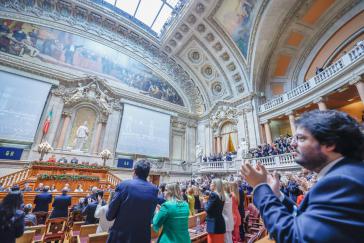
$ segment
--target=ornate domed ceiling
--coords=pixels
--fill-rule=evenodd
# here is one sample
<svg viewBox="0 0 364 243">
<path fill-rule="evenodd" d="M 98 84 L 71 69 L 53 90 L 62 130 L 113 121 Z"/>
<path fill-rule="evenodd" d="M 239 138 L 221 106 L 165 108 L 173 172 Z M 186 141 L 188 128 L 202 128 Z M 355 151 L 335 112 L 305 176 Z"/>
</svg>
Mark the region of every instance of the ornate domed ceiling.
<svg viewBox="0 0 364 243">
<path fill-rule="evenodd" d="M 60 66 L 71 75 L 92 74 L 99 75 L 122 89 L 153 97 L 166 107 L 175 110 L 181 109 L 192 115 L 202 116 L 208 113 L 221 101 L 238 103 L 250 100 L 255 93 L 263 92 L 268 94 L 271 90 L 270 82 L 294 82 L 299 78 L 297 74 L 303 61 L 314 47 L 315 42 L 323 36 L 325 31 L 360 0 L 311 0 L 307 1 L 291 0 L 184 0 L 180 3 L 176 0 L 84 0 L 80 1 L 62 0 L 2 0 L 0 4 L 0 12 L 1 24 L 12 31 L 21 31 L 22 26 L 27 33 L 34 33 L 36 40 L 35 46 L 40 54 L 34 59 L 30 51 L 23 56 L 24 62 L 20 62 L 9 50 L 1 61 L 4 66 L 16 62 L 21 69 L 39 69 L 39 65 L 51 76 L 55 76 L 54 63 Z M 79 48 L 79 57 L 57 56 L 57 48 L 68 48 L 70 53 Z M 142 12 L 151 10 L 149 16 Z M 284 73 L 282 81 L 282 75 L 276 78 L 277 74 Z M 79 58 L 87 58 L 87 63 Z M 123 5 L 127 2 L 132 5 Z"/>
</svg>

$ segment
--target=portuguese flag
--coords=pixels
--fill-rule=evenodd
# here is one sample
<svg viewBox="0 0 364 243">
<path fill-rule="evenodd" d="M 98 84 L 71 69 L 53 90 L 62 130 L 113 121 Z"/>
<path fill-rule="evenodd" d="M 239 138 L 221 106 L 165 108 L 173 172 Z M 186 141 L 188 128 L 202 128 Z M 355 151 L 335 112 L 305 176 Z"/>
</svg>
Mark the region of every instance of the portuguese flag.
<svg viewBox="0 0 364 243">
<path fill-rule="evenodd" d="M 53 107 L 49 112 L 47 117 L 43 125 L 43 135 L 47 134 L 49 129 L 53 113 Z"/>
</svg>

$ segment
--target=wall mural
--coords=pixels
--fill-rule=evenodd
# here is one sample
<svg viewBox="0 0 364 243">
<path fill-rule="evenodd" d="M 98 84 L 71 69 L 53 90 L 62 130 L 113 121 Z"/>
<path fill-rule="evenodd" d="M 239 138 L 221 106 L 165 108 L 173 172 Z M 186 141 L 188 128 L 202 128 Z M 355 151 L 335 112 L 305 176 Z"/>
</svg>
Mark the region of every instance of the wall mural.
<svg viewBox="0 0 364 243">
<path fill-rule="evenodd" d="M 126 55 L 104 45 L 77 35 L 54 29 L 23 22 L 5 19 L 0 19 L 0 51 L 19 56 L 31 61 L 35 58 L 45 63 L 77 69 L 86 72 L 95 72 L 114 77 L 122 83 L 139 90 L 143 94 L 179 105 L 184 106 L 182 99 L 174 88 L 166 81 L 154 74 L 150 68 Z"/>
<path fill-rule="evenodd" d="M 244 56 L 246 59 L 249 45 L 249 40 L 254 17 L 252 13 L 255 6 L 257 5 L 256 0 L 232 0 L 228 1 L 224 1 L 214 16 L 217 21 L 234 41 Z"/>
</svg>

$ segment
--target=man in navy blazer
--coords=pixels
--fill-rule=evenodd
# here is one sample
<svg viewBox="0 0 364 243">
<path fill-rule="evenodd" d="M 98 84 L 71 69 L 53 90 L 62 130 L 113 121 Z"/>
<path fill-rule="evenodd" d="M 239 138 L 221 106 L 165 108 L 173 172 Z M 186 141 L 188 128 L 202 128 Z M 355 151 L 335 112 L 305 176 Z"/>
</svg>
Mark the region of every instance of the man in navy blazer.
<svg viewBox="0 0 364 243">
<path fill-rule="evenodd" d="M 134 169 L 134 179 L 130 180 L 126 180 L 122 182 L 116 187 L 115 194 L 109 205 L 109 210 L 107 211 L 106 218 L 110 221 L 115 219 L 113 226 L 110 228 L 109 232 L 108 243 L 150 243 L 151 239 L 150 225 L 158 200 L 157 201 L 158 188 L 150 183 L 146 180 L 149 174 L 150 168 L 150 162 L 143 160 L 135 162 Z"/>
<path fill-rule="evenodd" d="M 357 122 L 347 114 L 337 111 L 315 111 L 305 113 L 295 122 L 297 129 L 292 144 L 296 149 L 295 158 L 296 162 L 306 168 L 318 173 L 318 181 L 307 193 L 299 208 L 293 213 L 293 203 L 279 191 L 279 182 L 278 177 L 269 175 L 263 166 L 259 165 L 255 168 L 248 164 L 242 166 L 242 173 L 254 188 L 254 203 L 259 209 L 265 224 L 270 234 L 278 243 L 283 242 L 363 242 L 364 230 L 364 165 L 363 161 L 364 155 L 364 137 Z"/>
<path fill-rule="evenodd" d="M 67 195 L 68 191 L 68 188 L 66 187 L 62 189 L 62 195 L 55 196 L 54 203 L 53 201 L 52 207 L 53 205 L 53 210 L 50 216 L 50 218 L 68 217 L 68 208 L 71 204 L 71 196 Z"/>
<path fill-rule="evenodd" d="M 48 193 L 49 189 L 49 186 L 45 186 L 42 193 L 36 195 L 34 201 L 35 207 L 33 211 L 34 212 L 40 212 L 38 211 L 44 212 L 48 212 L 49 208 L 49 205 L 52 201 L 52 194 Z"/>
</svg>

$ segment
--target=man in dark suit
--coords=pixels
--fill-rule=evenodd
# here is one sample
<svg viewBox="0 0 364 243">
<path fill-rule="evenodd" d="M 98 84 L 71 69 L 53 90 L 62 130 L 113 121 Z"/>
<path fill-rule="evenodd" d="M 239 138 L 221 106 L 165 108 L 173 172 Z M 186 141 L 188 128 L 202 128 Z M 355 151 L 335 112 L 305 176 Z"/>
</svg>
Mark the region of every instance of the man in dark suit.
<svg viewBox="0 0 364 243">
<path fill-rule="evenodd" d="M 263 165 L 259 165 L 255 168 L 248 164 L 242 165 L 242 173 L 254 188 L 254 203 L 260 211 L 266 226 L 270 234 L 278 243 L 285 242 L 362 242 L 364 233 L 364 179 L 364 137 L 357 122 L 347 114 L 337 111 L 320 111 L 316 110 L 303 114 L 295 123 L 297 128 L 292 144 L 296 149 L 295 158 L 296 162 L 305 168 L 318 173 L 318 182 L 309 190 L 298 209 L 294 210 L 293 203 L 279 191 L 279 178 L 268 175 Z"/>
<path fill-rule="evenodd" d="M 98 203 L 99 202 L 91 197 L 88 198 L 88 203 L 82 210 L 82 215 L 84 215 L 86 216 L 85 225 L 90 224 L 94 224 L 98 223 L 98 219 L 94 216 Z M 98 190 L 95 195 L 96 195 L 96 198 L 101 197 L 102 200 L 103 196 L 103 192 L 104 191 Z M 102 201 L 102 206 L 106 205 L 105 201 Z"/>
<path fill-rule="evenodd" d="M 43 192 L 36 195 L 34 201 L 35 207 L 33 211 L 34 212 L 40 212 L 38 211 L 44 212 L 48 212 L 49 208 L 49 205 L 52 201 L 52 194 L 48 193 L 49 189 L 49 186 L 45 186 L 43 189 Z"/>
<path fill-rule="evenodd" d="M 67 189 L 66 187 L 62 189 L 62 195 L 56 196 L 52 205 L 53 206 L 53 210 L 50 216 L 50 218 L 68 217 L 68 208 L 71 204 L 71 196 L 67 195 L 68 191 L 68 187 Z"/>
<path fill-rule="evenodd" d="M 113 226 L 110 228 L 109 233 L 108 243 L 149 243 L 151 240 L 150 223 L 157 204 L 157 200 L 158 188 L 153 185 L 146 180 L 149 174 L 150 168 L 150 162 L 143 160 L 135 162 L 134 169 L 134 179 L 130 180 L 125 180 L 116 187 L 115 194 L 109 205 L 109 209 L 106 215 L 107 220 L 111 221 L 115 219 Z"/>
</svg>

